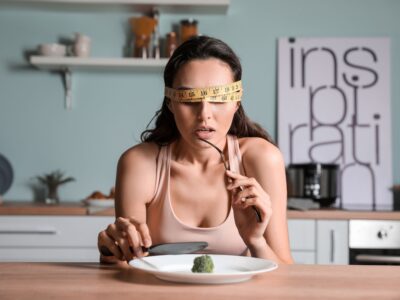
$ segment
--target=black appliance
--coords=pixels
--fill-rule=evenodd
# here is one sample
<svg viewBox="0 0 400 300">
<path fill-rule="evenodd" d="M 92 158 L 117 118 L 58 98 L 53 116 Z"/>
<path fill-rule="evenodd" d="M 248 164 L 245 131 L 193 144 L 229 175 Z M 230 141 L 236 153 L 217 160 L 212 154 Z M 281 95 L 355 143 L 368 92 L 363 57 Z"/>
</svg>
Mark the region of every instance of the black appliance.
<svg viewBox="0 0 400 300">
<path fill-rule="evenodd" d="M 339 197 L 338 188 L 339 165 L 335 164 L 307 163 L 302 164 L 290 164 L 287 169 L 288 198 L 302 198 L 311 199 L 320 204 L 321 207 L 327 207 L 335 203 L 337 197 Z"/>
<path fill-rule="evenodd" d="M 0 155 L 0 203 L 1 201 L 1 196 L 5 194 L 10 188 L 12 184 L 13 180 L 13 169 L 11 165 L 11 164 L 6 157 L 1 154 Z"/>
</svg>

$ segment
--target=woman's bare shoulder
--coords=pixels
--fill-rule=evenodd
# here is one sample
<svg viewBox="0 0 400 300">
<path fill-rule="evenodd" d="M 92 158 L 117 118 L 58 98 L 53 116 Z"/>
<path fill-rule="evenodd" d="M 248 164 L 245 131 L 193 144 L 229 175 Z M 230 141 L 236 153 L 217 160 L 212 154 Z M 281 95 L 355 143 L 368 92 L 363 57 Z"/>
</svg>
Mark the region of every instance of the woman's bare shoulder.
<svg viewBox="0 0 400 300">
<path fill-rule="evenodd" d="M 145 214 L 143 211 L 145 204 L 150 202 L 154 194 L 155 190 L 157 158 L 159 148 L 156 144 L 150 143 L 141 143 L 126 150 L 121 156 L 119 160 L 117 169 L 116 192 L 116 212 L 117 216 L 134 216 L 139 220 L 145 219 Z"/>
<path fill-rule="evenodd" d="M 273 165 L 280 165 L 284 164 L 283 157 L 281 152 L 277 146 L 270 142 L 262 138 L 254 137 L 248 137 L 244 138 L 239 138 L 239 145 L 242 155 L 242 159 L 245 164 L 250 165 L 266 165 L 264 164 Z"/>
<path fill-rule="evenodd" d="M 159 151 L 159 146 L 154 143 L 140 143 L 126 150 L 121 156 L 119 160 L 119 165 L 124 166 L 133 164 L 138 165 L 142 165 L 155 164 Z"/>
</svg>

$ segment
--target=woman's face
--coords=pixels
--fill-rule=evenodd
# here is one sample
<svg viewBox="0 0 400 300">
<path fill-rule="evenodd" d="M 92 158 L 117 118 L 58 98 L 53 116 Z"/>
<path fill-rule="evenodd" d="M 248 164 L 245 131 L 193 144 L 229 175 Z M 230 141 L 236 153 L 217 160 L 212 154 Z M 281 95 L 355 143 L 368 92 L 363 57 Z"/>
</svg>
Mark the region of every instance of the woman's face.
<svg viewBox="0 0 400 300">
<path fill-rule="evenodd" d="M 216 144 L 218 144 L 224 141 L 232 122 L 234 114 L 239 106 L 239 102 L 218 103 L 205 101 L 190 103 L 182 103 L 170 101 L 169 107 L 174 116 L 177 127 L 183 139 L 192 144 L 205 144 L 199 140 L 200 137 Z M 201 59 L 192 60 L 183 65 L 178 71 L 173 82 L 173 89 L 179 89 L 204 88 L 214 86 L 225 85 L 234 82 L 233 73 L 229 65 L 219 59 L 211 58 L 200 60 Z"/>
</svg>

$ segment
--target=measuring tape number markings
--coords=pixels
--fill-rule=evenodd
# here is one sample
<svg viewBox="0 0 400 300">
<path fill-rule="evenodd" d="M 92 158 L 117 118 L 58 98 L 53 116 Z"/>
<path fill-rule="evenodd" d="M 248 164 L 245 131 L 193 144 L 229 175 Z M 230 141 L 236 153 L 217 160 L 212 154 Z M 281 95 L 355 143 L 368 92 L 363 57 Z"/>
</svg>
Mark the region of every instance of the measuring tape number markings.
<svg viewBox="0 0 400 300">
<path fill-rule="evenodd" d="M 181 90 L 165 87 L 165 96 L 173 101 L 180 102 L 199 102 L 203 101 L 214 102 L 236 102 L 240 101 L 243 93 L 242 85 L 241 80 L 233 83 L 225 85 L 203 88 L 189 89 L 185 90 Z"/>
</svg>

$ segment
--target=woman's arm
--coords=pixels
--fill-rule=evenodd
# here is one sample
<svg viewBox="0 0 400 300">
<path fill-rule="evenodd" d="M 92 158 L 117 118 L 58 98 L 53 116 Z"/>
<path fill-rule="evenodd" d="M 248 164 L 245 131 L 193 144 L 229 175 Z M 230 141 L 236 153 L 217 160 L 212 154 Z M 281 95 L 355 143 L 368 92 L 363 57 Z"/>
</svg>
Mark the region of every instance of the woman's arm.
<svg viewBox="0 0 400 300">
<path fill-rule="evenodd" d="M 146 206 L 152 199 L 155 193 L 156 169 L 156 160 L 158 152 L 158 147 L 153 144 L 140 144 L 126 151 L 121 157 L 118 163 L 117 172 L 115 201 L 116 219 L 115 223 L 109 225 L 106 230 L 99 233 L 98 242 L 98 247 L 102 253 L 100 259 L 103 262 L 114 262 L 131 260 L 135 256 L 143 256 L 141 246 L 149 247 L 152 242 L 146 222 Z M 112 256 L 105 256 L 103 248 L 107 248 L 112 254 Z"/>
<path fill-rule="evenodd" d="M 258 257 L 278 258 L 278 262 L 285 263 L 293 263 L 291 255 L 288 235 L 287 218 L 286 212 L 287 208 L 287 198 L 285 168 L 284 160 L 281 153 L 277 147 L 265 140 L 260 138 L 246 138 L 241 140 L 240 144 L 242 153 L 243 166 L 245 170 L 246 176 L 254 178 L 268 195 L 270 201 L 272 213 L 267 227 L 264 234 L 265 240 L 260 240 L 250 248 L 251 253 Z"/>
<path fill-rule="evenodd" d="M 116 195 L 115 209 L 116 217 L 132 217 L 142 222 L 146 222 L 146 206 L 152 199 L 155 193 L 156 173 L 156 161 L 158 153 L 158 146 L 151 143 L 142 143 L 126 151 L 121 157 L 118 163 L 116 179 L 116 187 L 115 191 Z"/>
</svg>

